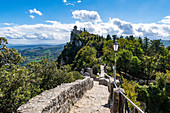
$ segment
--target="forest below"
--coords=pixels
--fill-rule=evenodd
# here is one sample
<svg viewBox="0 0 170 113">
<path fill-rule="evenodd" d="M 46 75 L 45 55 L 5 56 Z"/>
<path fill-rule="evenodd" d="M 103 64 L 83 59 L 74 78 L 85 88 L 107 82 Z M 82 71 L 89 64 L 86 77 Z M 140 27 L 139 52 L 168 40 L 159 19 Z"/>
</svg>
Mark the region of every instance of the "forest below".
<svg viewBox="0 0 170 113">
<path fill-rule="evenodd" d="M 91 34 L 85 30 L 81 34 L 77 34 L 73 42 L 68 42 L 58 57 L 56 61 L 54 61 L 49 57 L 45 55 L 47 57 L 39 57 L 42 59 L 37 61 L 29 62 L 24 66 L 19 64 L 26 60 L 23 56 L 27 57 L 32 54 L 27 51 L 32 51 L 32 49 L 26 50 L 18 51 L 14 48 L 10 49 L 7 46 L 8 43 L 6 38 L 1 37 L 0 40 L 1 49 L 0 52 L 0 60 L 1 58 L 0 67 L 0 112 L 16 112 L 16 109 L 21 105 L 27 102 L 28 100 L 46 90 L 53 88 L 62 83 L 72 82 L 78 79 L 82 79 L 83 77 L 79 72 L 83 69 L 85 69 L 89 67 L 93 68 L 93 72 L 97 75 L 100 71 L 100 65 L 107 64 L 107 74 L 113 77 L 113 72 L 112 67 L 114 64 L 114 57 L 113 44 L 116 39 L 119 44 L 119 49 L 117 53 L 117 74 L 123 81 L 122 86 L 125 90 L 127 96 L 140 107 L 139 101 L 146 103 L 146 107 L 145 111 L 149 113 L 160 112 L 169 112 L 170 98 L 170 94 L 168 93 L 170 88 L 170 46 L 164 46 L 161 40 L 151 40 L 145 36 L 143 40 L 141 37 L 127 36 L 126 37 L 113 35 L 112 38 L 108 33 L 107 37 Z M 41 52 L 42 48 L 36 51 L 36 49 L 33 49 L 35 53 L 47 53 L 47 55 L 54 53 L 55 54 L 60 52 L 61 48 L 59 46 L 59 51 L 56 47 L 56 49 L 42 51 Z M 138 80 L 147 80 L 143 84 L 139 84 Z M 154 82 L 150 83 L 149 80 L 154 80 Z M 127 75 L 131 75 L 130 79 Z"/>
</svg>

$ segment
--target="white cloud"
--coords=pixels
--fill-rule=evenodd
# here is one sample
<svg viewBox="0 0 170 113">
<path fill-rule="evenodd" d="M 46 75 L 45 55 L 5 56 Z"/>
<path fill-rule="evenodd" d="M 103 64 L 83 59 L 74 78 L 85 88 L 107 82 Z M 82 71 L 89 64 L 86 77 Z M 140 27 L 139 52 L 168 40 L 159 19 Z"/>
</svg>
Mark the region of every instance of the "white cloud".
<svg viewBox="0 0 170 113">
<path fill-rule="evenodd" d="M 42 13 L 35 8 L 32 10 L 31 9 L 29 10 L 30 14 L 34 13 L 39 15 L 42 16 Z"/>
<path fill-rule="evenodd" d="M 165 18 L 158 22 L 162 23 L 169 24 L 170 24 L 170 16 L 165 16 L 167 17 L 163 17 Z"/>
<path fill-rule="evenodd" d="M 113 23 L 115 25 L 121 30 L 122 30 L 121 34 L 125 34 L 128 35 L 129 33 L 129 35 L 133 34 L 134 30 L 133 32 L 133 25 L 132 27 L 131 23 L 123 21 L 117 18 L 112 18 L 114 19 L 109 18 L 109 23 Z"/>
<path fill-rule="evenodd" d="M 4 23 L 4 25 L 12 25 L 12 23 Z"/>
<path fill-rule="evenodd" d="M 46 43 L 53 44 L 57 44 L 66 43 L 70 38 L 70 32 L 74 25 L 75 24 L 62 24 L 58 22 L 56 22 L 52 21 L 55 22 L 51 25 L 47 24 L 43 24 L 27 25 L 18 25 L 11 27 L 6 27 L 0 28 L 0 36 L 7 38 L 9 43 L 14 44 L 48 44 Z"/>
<path fill-rule="evenodd" d="M 9 43 L 18 44 L 45 44 L 43 43 L 49 44 L 53 43 L 54 44 L 59 44 L 69 42 L 70 37 L 70 33 L 74 26 L 75 25 L 77 25 L 79 30 L 84 28 L 91 33 L 102 35 L 106 37 L 108 35 L 106 34 L 122 36 L 121 35 L 125 36 L 129 35 L 133 35 L 137 37 L 139 36 L 144 37 L 146 36 L 151 39 L 162 39 L 166 40 L 170 39 L 170 25 L 168 24 L 158 24 L 154 23 L 146 24 L 139 23 L 141 24 L 134 24 L 129 22 L 123 21 L 117 18 L 110 18 L 108 22 L 92 23 L 94 22 L 84 22 L 76 21 L 75 23 L 65 24 L 55 21 L 48 20 L 45 24 L 25 25 L 15 25 L 11 27 L 4 27 L 0 28 L 0 36 L 5 37 L 8 39 Z"/>
<path fill-rule="evenodd" d="M 67 3 L 64 5 L 70 5 L 74 6 L 74 4 L 72 3 Z"/>
<path fill-rule="evenodd" d="M 54 21 L 47 20 L 46 22 L 48 23 L 57 24 L 60 22 Z"/>
<path fill-rule="evenodd" d="M 81 0 L 78 0 L 77 3 L 81 3 Z"/>
<path fill-rule="evenodd" d="M 98 12 L 94 11 L 80 10 L 76 10 L 72 12 L 74 20 L 75 19 L 79 19 L 83 21 L 90 21 L 97 22 L 101 22 L 100 16 L 99 16 Z"/>
<path fill-rule="evenodd" d="M 36 16 L 30 15 L 30 16 L 33 20 L 35 17 Z"/>
<path fill-rule="evenodd" d="M 72 5 L 73 6 L 77 3 L 81 3 L 81 0 L 77 0 L 79 1 L 75 0 L 78 2 L 73 1 L 75 2 L 71 1 L 63 0 L 64 4 L 67 5 Z"/>
<path fill-rule="evenodd" d="M 63 1 L 65 4 L 66 5 L 70 5 L 75 6 L 73 5 L 77 2 L 68 2 L 67 0 L 63 0 Z"/>
</svg>

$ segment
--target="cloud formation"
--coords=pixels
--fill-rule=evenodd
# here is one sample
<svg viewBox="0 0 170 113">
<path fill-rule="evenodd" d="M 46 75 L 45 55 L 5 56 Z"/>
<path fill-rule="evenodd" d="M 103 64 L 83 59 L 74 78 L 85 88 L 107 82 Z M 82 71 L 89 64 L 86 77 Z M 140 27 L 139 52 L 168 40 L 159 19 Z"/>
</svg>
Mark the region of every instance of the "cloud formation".
<svg viewBox="0 0 170 113">
<path fill-rule="evenodd" d="M 72 3 L 67 3 L 64 5 L 70 5 L 74 6 L 74 4 Z"/>
<path fill-rule="evenodd" d="M 75 4 L 81 3 L 81 0 L 70 1 L 64 0 L 63 1 L 65 5 L 70 5 L 75 6 Z"/>
<path fill-rule="evenodd" d="M 33 20 L 35 17 L 36 16 L 30 15 L 30 16 Z"/>
<path fill-rule="evenodd" d="M 3 23 L 3 24 L 8 26 L 14 24 L 12 23 Z"/>
<path fill-rule="evenodd" d="M 158 24 L 154 23 L 146 24 L 139 23 L 141 24 L 136 24 L 124 21 L 117 18 L 109 18 L 109 22 L 105 22 L 99 21 L 101 22 L 86 21 L 88 22 L 80 21 L 75 21 L 75 23 L 65 24 L 55 21 L 47 20 L 45 24 L 24 25 L 17 25 L 13 24 L 13 26 L 4 27 L 0 28 L 0 36 L 5 37 L 8 39 L 9 43 L 14 44 L 60 44 L 64 43 L 69 42 L 70 38 L 70 33 L 74 26 L 75 25 L 77 25 L 78 29 L 82 29 L 85 28 L 88 32 L 105 36 L 106 38 L 107 34 L 121 36 L 121 35 L 125 36 L 129 35 L 133 35 L 136 37 L 147 37 L 151 39 L 161 39 L 166 40 L 170 39 L 170 25 L 168 24 Z"/>
<path fill-rule="evenodd" d="M 78 0 L 77 3 L 81 3 L 81 0 Z"/>
<path fill-rule="evenodd" d="M 97 22 L 101 22 L 100 16 L 99 16 L 98 12 L 94 11 L 80 10 L 76 10 L 72 12 L 74 20 L 75 19 L 79 19 L 83 21 L 88 21 Z"/>
<path fill-rule="evenodd" d="M 70 5 L 75 6 L 73 5 L 77 2 L 68 2 L 67 0 L 63 0 L 63 1 L 65 4 L 66 5 Z"/>
<path fill-rule="evenodd" d="M 170 24 L 170 16 L 165 16 L 167 17 L 163 17 L 165 18 L 158 22 L 162 23 L 169 24 Z"/>
<path fill-rule="evenodd" d="M 40 15 L 38 16 L 42 16 L 42 13 L 35 8 L 32 10 L 31 9 L 29 10 L 30 14 L 34 13 Z"/>
<path fill-rule="evenodd" d="M 58 22 L 56 22 L 52 24 L 44 24 L 26 25 L 19 25 L 11 27 L 6 27 L 0 28 L 0 36 L 6 37 L 8 39 L 9 43 L 14 44 L 59 44 L 67 42 L 69 39 L 71 29 L 69 28 L 73 28 L 74 25 L 70 24 L 68 25 L 62 24 Z"/>
<path fill-rule="evenodd" d="M 64 3 L 68 2 L 66 1 L 68 0 L 63 0 Z"/>
</svg>

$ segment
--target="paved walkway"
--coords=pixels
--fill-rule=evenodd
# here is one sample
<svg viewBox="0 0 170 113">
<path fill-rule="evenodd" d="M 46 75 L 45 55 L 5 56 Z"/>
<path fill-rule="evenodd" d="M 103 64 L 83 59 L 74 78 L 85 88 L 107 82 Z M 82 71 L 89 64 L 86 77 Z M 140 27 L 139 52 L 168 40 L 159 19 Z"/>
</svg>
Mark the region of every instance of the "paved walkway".
<svg viewBox="0 0 170 113">
<path fill-rule="evenodd" d="M 78 101 L 77 102 L 71 109 L 69 113 L 110 113 L 110 109 L 108 107 L 108 100 L 109 94 L 107 86 L 99 85 L 97 81 L 94 81 L 94 85 L 92 89 L 87 91 L 82 98 Z"/>
</svg>

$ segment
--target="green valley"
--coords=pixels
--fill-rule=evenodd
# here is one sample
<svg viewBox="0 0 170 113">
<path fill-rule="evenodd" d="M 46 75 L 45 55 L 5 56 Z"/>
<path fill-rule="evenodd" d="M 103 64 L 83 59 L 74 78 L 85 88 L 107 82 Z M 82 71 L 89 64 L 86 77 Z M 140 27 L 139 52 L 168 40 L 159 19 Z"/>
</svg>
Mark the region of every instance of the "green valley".
<svg viewBox="0 0 170 113">
<path fill-rule="evenodd" d="M 63 49 L 64 48 L 64 44 L 62 44 L 60 45 L 44 46 L 32 48 L 21 49 L 20 48 L 18 52 L 21 53 L 21 56 L 25 57 L 25 61 L 22 62 L 21 65 L 27 65 L 25 64 L 33 62 L 37 62 L 41 61 L 42 58 L 45 57 L 52 60 L 57 60 L 57 58 Z"/>
</svg>

